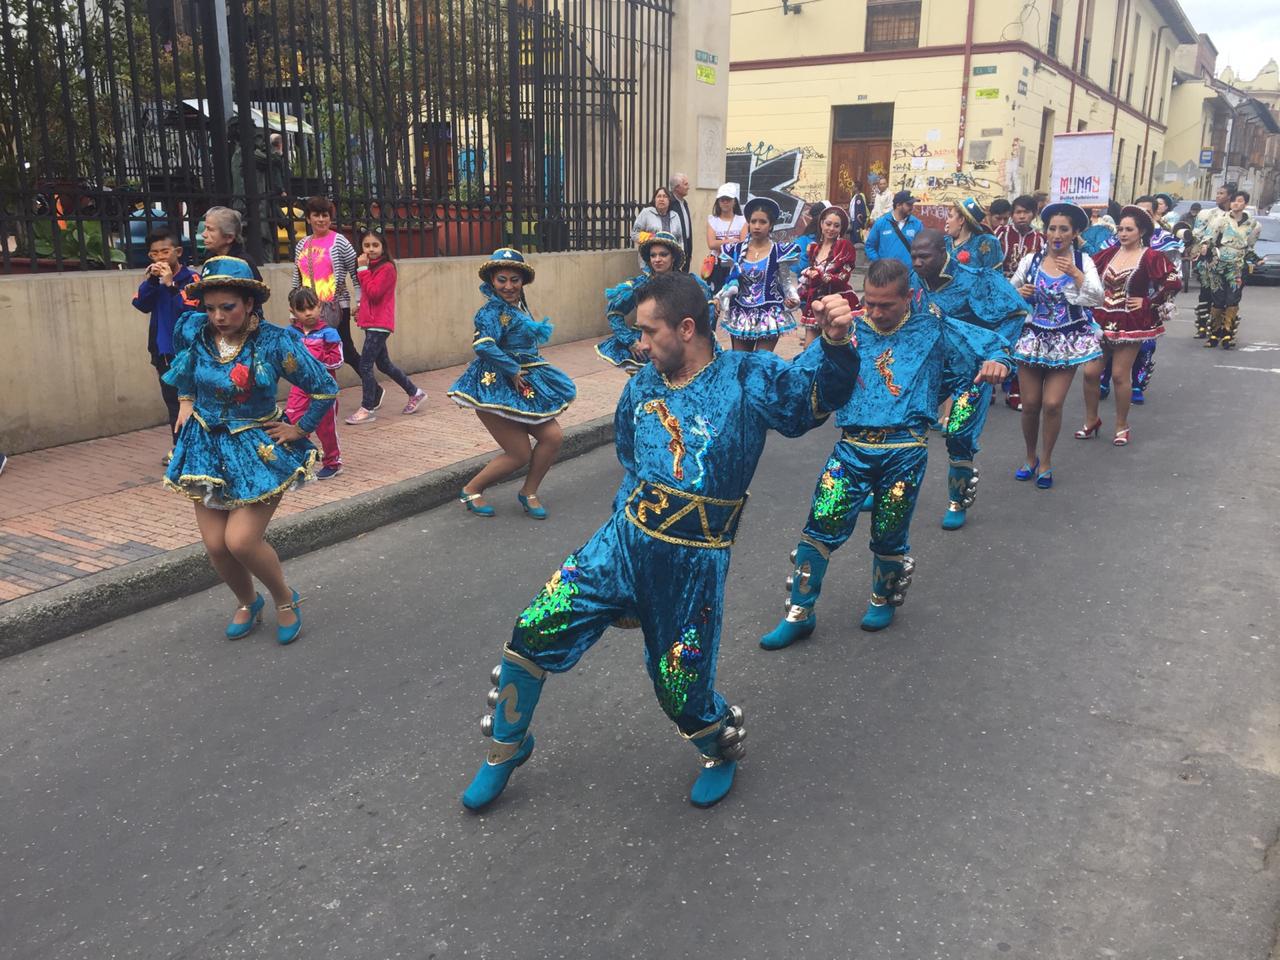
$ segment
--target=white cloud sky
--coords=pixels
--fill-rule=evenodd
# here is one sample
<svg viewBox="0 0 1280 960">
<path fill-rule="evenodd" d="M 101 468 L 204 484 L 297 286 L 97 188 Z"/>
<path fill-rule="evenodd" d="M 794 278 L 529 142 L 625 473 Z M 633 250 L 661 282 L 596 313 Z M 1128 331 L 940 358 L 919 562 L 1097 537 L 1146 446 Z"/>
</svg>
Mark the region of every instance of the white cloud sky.
<svg viewBox="0 0 1280 960">
<path fill-rule="evenodd" d="M 1241 79 L 1252 79 L 1270 58 L 1280 59 L 1280 4 L 1272 0 L 1237 0 L 1225 4 L 1220 0 L 1180 0 L 1180 4 L 1197 32 L 1207 33 L 1218 50 L 1217 67 L 1219 71 L 1230 65 Z"/>
</svg>

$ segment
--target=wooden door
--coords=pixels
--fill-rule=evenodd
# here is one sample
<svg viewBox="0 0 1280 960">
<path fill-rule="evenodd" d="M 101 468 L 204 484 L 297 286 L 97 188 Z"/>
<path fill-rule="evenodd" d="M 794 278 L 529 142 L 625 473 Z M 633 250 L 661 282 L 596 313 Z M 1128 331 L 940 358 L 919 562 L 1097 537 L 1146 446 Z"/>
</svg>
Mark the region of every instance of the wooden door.
<svg viewBox="0 0 1280 960">
<path fill-rule="evenodd" d="M 872 192 L 867 178 L 873 173 L 885 178 L 888 172 L 891 144 L 890 140 L 861 140 L 857 141 L 837 141 L 833 143 L 831 162 L 829 166 L 828 196 L 832 203 L 844 207 L 847 211 L 855 183 L 861 183 L 862 191 L 870 203 Z"/>
</svg>

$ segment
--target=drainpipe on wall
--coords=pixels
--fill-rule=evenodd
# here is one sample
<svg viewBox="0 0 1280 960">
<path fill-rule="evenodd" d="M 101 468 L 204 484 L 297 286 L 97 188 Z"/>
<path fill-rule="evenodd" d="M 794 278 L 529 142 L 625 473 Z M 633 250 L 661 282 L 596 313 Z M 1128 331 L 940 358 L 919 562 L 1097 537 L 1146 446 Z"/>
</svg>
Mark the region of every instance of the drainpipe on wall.
<svg viewBox="0 0 1280 960">
<path fill-rule="evenodd" d="M 1115 75 L 1116 89 L 1112 91 L 1116 101 L 1114 105 L 1113 116 L 1111 127 L 1113 134 L 1116 129 L 1118 118 L 1119 104 L 1123 90 L 1123 76 L 1131 9 L 1129 0 L 1125 0 L 1124 19 L 1120 51 Z M 1113 195 L 1117 192 L 1120 181 L 1120 158 L 1117 146 L 1115 171 L 1112 182 L 1113 186 L 1112 191 Z"/>
<path fill-rule="evenodd" d="M 1160 58 L 1159 54 L 1161 50 L 1160 40 L 1164 31 L 1171 29 L 1168 25 L 1162 25 L 1157 32 L 1155 48 L 1153 52 L 1153 60 L 1149 85 L 1149 96 L 1144 107 L 1145 125 L 1144 141 L 1141 155 L 1150 170 L 1148 147 L 1151 125 L 1151 111 L 1155 98 L 1156 71 Z M 1148 192 L 1152 186 L 1149 174 L 1148 181 Z M 1134 188 L 1136 194 L 1138 186 L 1136 182 Z"/>
<path fill-rule="evenodd" d="M 967 111 L 967 104 L 970 80 L 973 38 L 976 0 L 968 0 L 968 8 L 963 62 L 963 70 L 957 144 L 957 160 L 956 167 L 957 171 L 962 169 L 965 154 Z"/>
<path fill-rule="evenodd" d="M 1112 130 L 1115 131 L 1118 118 L 1119 102 L 1122 98 L 1124 86 L 1123 79 L 1126 54 L 1128 49 L 1127 38 L 1130 20 L 1131 6 L 1130 0 L 1125 0 L 1125 8 L 1120 55 L 1117 61 L 1116 78 L 1116 87 L 1114 94 L 1116 101 L 1113 112 Z"/>
<path fill-rule="evenodd" d="M 1087 0 L 1079 0 L 1078 6 L 1077 25 L 1072 64 L 1072 75 L 1070 81 L 1070 89 L 1065 131 L 1071 132 L 1072 116 L 1076 86 L 1076 79 L 1080 66 L 1081 39 L 1086 13 Z"/>
</svg>

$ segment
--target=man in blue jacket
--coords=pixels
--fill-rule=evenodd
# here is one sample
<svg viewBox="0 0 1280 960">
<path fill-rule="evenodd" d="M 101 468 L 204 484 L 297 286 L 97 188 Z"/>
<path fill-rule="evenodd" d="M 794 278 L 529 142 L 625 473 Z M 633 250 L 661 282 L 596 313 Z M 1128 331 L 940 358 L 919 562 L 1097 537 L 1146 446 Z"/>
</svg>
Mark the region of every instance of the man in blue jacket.
<svg viewBox="0 0 1280 960">
<path fill-rule="evenodd" d="M 912 264 L 910 246 L 918 232 L 923 228 L 922 222 L 911 213 L 916 200 L 909 191 L 901 190 L 894 195 L 892 210 L 875 221 L 869 229 L 864 245 L 867 259 L 872 262 L 882 259 L 897 259 L 910 269 Z"/>
<path fill-rule="evenodd" d="M 184 301 L 183 289 L 199 277 L 195 272 L 181 263 L 182 247 L 180 238 L 168 228 L 159 228 L 148 236 L 148 254 L 151 261 L 132 304 L 139 311 L 150 315 L 148 346 L 152 364 L 160 377 L 167 371 L 174 355 L 173 332 L 175 321 L 188 307 Z M 179 409 L 178 390 L 161 380 L 160 385 L 162 396 L 167 409 L 171 432 L 176 443 L 176 423 Z"/>
</svg>

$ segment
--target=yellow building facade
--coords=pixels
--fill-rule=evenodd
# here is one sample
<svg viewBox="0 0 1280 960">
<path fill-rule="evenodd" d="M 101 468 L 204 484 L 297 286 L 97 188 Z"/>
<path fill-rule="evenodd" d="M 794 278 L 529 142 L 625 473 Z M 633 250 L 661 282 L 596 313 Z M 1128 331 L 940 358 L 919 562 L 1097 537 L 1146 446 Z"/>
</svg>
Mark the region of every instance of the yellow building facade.
<svg viewBox="0 0 1280 960">
<path fill-rule="evenodd" d="M 727 176 L 756 196 L 777 190 L 804 199 L 847 203 L 852 188 L 872 174 L 887 176 L 892 190 L 909 189 L 922 201 L 923 214 L 935 218 L 954 200 L 972 195 L 984 200 L 1050 188 L 1054 133 L 1113 130 L 1112 195 L 1123 202 L 1149 190 L 1163 154 L 1175 49 L 1197 36 L 1175 0 L 830 0 L 780 3 L 733 0 L 727 141 Z"/>
</svg>

